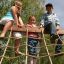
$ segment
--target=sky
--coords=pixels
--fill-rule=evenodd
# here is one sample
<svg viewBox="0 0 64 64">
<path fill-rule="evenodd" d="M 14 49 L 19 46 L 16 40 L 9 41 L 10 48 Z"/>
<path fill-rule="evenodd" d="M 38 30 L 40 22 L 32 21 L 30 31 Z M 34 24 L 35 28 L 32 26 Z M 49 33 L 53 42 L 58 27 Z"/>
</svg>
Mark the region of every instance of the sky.
<svg viewBox="0 0 64 64">
<path fill-rule="evenodd" d="M 46 0 L 46 3 L 52 3 L 54 7 L 54 11 L 57 15 L 60 21 L 61 27 L 64 28 L 64 0 Z"/>
</svg>

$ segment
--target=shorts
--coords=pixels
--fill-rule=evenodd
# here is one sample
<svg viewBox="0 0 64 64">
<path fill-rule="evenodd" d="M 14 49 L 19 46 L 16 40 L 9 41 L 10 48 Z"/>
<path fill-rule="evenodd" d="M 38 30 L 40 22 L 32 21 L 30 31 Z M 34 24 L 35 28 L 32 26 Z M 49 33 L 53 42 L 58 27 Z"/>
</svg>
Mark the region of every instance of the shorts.
<svg viewBox="0 0 64 64">
<path fill-rule="evenodd" d="M 0 24 L 6 25 L 5 24 L 10 21 L 13 22 L 14 21 L 13 17 L 9 17 L 5 16 L 0 20 Z"/>
<path fill-rule="evenodd" d="M 22 34 L 19 32 L 13 32 L 13 37 L 14 35 L 15 39 L 19 39 L 22 38 Z"/>
<path fill-rule="evenodd" d="M 38 45 L 39 41 L 37 39 L 29 38 L 28 39 L 28 53 L 31 55 L 37 55 L 37 54 L 39 51 L 37 47 L 38 47 Z"/>
</svg>

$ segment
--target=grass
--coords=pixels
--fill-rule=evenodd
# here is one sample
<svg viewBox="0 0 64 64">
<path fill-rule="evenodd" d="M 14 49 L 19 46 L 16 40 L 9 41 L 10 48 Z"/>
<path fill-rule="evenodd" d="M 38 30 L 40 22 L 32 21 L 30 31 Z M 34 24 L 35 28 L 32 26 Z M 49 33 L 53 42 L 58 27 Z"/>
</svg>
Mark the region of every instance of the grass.
<svg viewBox="0 0 64 64">
<path fill-rule="evenodd" d="M 2 64 L 20 64 L 24 63 L 25 64 L 25 56 L 19 55 L 20 56 L 15 56 L 14 48 L 8 48 L 5 55 L 6 57 L 10 57 L 8 58 L 4 58 Z M 64 64 L 64 55 L 60 56 L 56 56 L 58 57 L 53 56 L 51 57 L 52 59 L 53 64 Z M 50 64 L 50 62 L 48 56 L 47 57 L 43 57 L 39 58 L 37 63 L 40 64 Z M 42 56 L 47 55 L 46 49 L 45 49 L 45 45 L 44 44 L 42 41 L 40 44 L 40 48 L 41 47 L 43 48 L 40 49 L 40 51 L 39 56 Z M 1 42 L 2 41 L 2 43 L 3 49 L 0 49 L 0 57 L 2 55 L 5 47 L 5 45 L 7 41 L 7 39 L 4 39 L 4 40 L 0 40 L 0 44 Z M 48 46 L 48 49 L 50 53 L 55 53 L 55 49 L 54 48 L 56 47 Z M 24 45 L 22 46 L 20 46 L 20 51 L 24 53 L 25 53 L 26 49 L 26 46 Z M 25 44 L 26 44 L 26 37 L 23 37 L 21 40 L 21 41 L 20 45 Z M 48 45 L 50 44 L 50 42 L 49 37 L 50 39 L 49 35 L 45 35 L 45 38 Z M 15 43 L 14 39 L 11 39 L 9 45 L 10 46 L 14 47 L 14 43 Z M 9 32 L 8 32 L 6 36 L 10 35 L 9 34 Z M 63 52 L 64 50 L 64 45 L 62 50 Z M 16 57 L 14 58 L 9 58 L 11 57 Z M 41 46 L 44 46 L 44 47 L 43 47 Z M 45 52 L 46 54 L 44 54 Z"/>
</svg>

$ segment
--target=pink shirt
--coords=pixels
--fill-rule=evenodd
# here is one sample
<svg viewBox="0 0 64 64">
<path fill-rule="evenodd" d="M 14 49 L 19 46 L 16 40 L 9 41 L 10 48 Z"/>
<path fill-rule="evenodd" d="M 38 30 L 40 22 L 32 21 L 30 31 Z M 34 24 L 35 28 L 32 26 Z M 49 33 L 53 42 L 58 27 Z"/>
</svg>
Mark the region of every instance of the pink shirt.
<svg viewBox="0 0 64 64">
<path fill-rule="evenodd" d="M 28 35 L 28 37 L 37 38 L 38 36 L 38 34 L 33 32 L 29 32 Z M 27 24 L 28 27 L 32 28 L 33 27 L 37 27 L 36 24 Z"/>
</svg>

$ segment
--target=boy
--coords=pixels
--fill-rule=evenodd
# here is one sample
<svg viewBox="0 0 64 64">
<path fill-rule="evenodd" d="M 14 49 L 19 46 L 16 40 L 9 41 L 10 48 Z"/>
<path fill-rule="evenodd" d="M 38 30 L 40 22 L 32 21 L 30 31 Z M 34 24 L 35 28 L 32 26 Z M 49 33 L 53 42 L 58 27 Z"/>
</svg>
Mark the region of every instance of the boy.
<svg viewBox="0 0 64 64">
<path fill-rule="evenodd" d="M 43 16 L 41 22 L 41 26 L 45 27 L 44 28 L 44 31 L 48 32 L 50 35 L 50 39 L 52 44 L 55 43 L 55 35 L 56 31 L 60 29 L 60 25 L 59 20 L 56 15 L 57 14 L 53 13 L 53 5 L 50 3 L 46 4 L 45 8 L 46 6 L 46 11 L 47 11 Z M 62 44 L 61 46 L 62 42 L 60 39 L 58 39 L 57 44 L 55 50 L 56 53 L 60 53 L 61 52 Z M 60 35 L 59 34 L 59 36 L 60 36 Z"/>
</svg>

